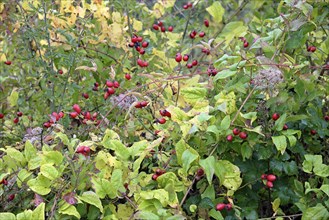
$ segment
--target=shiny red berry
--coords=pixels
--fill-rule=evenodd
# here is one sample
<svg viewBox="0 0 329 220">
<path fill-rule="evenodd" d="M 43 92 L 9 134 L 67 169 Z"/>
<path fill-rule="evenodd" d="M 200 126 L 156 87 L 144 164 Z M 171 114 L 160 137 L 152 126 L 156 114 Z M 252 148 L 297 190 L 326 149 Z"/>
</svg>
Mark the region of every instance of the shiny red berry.
<svg viewBox="0 0 329 220">
<path fill-rule="evenodd" d="M 204 25 L 207 27 L 209 27 L 209 20 L 205 19 L 204 21 Z"/>
<path fill-rule="evenodd" d="M 74 104 L 72 108 L 73 110 L 79 114 L 81 113 L 81 109 L 79 105 L 78 104 Z"/>
<path fill-rule="evenodd" d="M 269 181 L 268 182 L 267 180 L 266 185 L 268 188 L 273 188 L 274 184 L 273 186 L 273 182 Z"/>
<path fill-rule="evenodd" d="M 165 124 L 166 123 L 166 119 L 164 118 L 159 118 L 161 119 L 157 119 L 157 122 L 161 124 Z"/>
<path fill-rule="evenodd" d="M 275 121 L 279 119 L 280 117 L 281 116 L 277 113 L 275 113 L 272 115 L 272 119 Z"/>
<path fill-rule="evenodd" d="M 266 176 L 266 179 L 269 181 L 274 182 L 276 180 L 276 176 L 272 174 L 270 174 Z"/>
<path fill-rule="evenodd" d="M 248 136 L 249 135 L 245 132 L 240 132 L 239 137 L 242 139 L 246 139 Z"/>
<path fill-rule="evenodd" d="M 235 135 L 239 135 L 240 131 L 238 128 L 234 128 L 233 131 L 234 136 Z"/>
<path fill-rule="evenodd" d="M 182 55 L 179 53 L 177 53 L 175 58 L 176 62 L 181 62 L 182 59 Z"/>
<path fill-rule="evenodd" d="M 225 209 L 226 205 L 227 204 L 221 203 L 220 203 L 216 205 L 216 209 L 217 211 L 221 211 Z"/>
<path fill-rule="evenodd" d="M 131 75 L 129 74 L 125 74 L 125 78 L 128 80 L 132 79 L 131 78 Z"/>
<path fill-rule="evenodd" d="M 232 135 L 229 135 L 226 137 L 227 141 L 232 142 L 234 138 L 233 137 Z"/>
<path fill-rule="evenodd" d="M 172 32 L 173 31 L 173 27 L 171 26 L 169 26 L 168 29 L 169 32 Z"/>
<path fill-rule="evenodd" d="M 153 24 L 153 29 L 155 30 L 159 30 L 159 26 L 157 24 Z"/>
<path fill-rule="evenodd" d="M 200 32 L 199 35 L 199 37 L 203 38 L 205 36 L 205 32 Z"/>
<path fill-rule="evenodd" d="M 147 41 L 144 41 L 142 44 L 143 49 L 144 48 L 147 48 L 149 44 Z"/>
<path fill-rule="evenodd" d="M 9 61 L 5 61 L 4 64 L 9 65 L 13 64 L 12 63 L 12 62 L 8 60 Z"/>
</svg>

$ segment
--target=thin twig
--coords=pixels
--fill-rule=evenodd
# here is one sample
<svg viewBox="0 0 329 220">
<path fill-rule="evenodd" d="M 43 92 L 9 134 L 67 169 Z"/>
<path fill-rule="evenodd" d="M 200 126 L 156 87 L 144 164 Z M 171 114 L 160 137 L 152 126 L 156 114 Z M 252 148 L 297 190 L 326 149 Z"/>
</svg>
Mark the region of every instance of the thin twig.
<svg viewBox="0 0 329 220">
<path fill-rule="evenodd" d="M 238 116 L 238 115 L 241 111 L 244 106 L 249 98 L 250 98 L 253 92 L 255 91 L 256 87 L 257 86 L 254 86 L 246 98 L 243 102 L 242 104 L 236 113 L 230 124 L 232 125 Z"/>
<path fill-rule="evenodd" d="M 196 175 L 193 180 L 185 194 L 182 200 L 181 201 L 180 205 L 179 206 L 179 207 L 183 207 L 182 206 L 184 203 L 192 187 L 196 180 Z"/>
</svg>

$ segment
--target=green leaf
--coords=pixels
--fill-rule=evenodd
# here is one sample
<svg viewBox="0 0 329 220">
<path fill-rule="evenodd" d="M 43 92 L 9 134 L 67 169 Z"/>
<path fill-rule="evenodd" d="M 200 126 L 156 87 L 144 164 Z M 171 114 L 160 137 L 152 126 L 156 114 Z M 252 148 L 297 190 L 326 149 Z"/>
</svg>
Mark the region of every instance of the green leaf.
<svg viewBox="0 0 329 220">
<path fill-rule="evenodd" d="M 32 172 L 29 172 L 25 169 L 21 169 L 23 170 L 20 170 L 17 176 L 18 176 L 17 183 L 20 188 L 22 184 L 22 182 L 23 182 L 29 177 L 32 175 Z"/>
<path fill-rule="evenodd" d="M 202 199 L 207 198 L 211 199 L 213 202 L 215 199 L 216 193 L 214 187 L 214 185 L 209 185 L 201 195 L 201 197 Z"/>
<path fill-rule="evenodd" d="M 218 72 L 214 78 L 214 82 L 215 82 L 220 79 L 224 79 L 232 76 L 236 74 L 237 73 L 236 69 L 235 71 L 230 70 L 226 69 L 228 70 L 223 70 L 219 72 Z"/>
<path fill-rule="evenodd" d="M 5 149 L 1 148 L 3 149 L 0 149 L 1 150 L 7 153 L 8 156 L 19 163 L 23 166 L 25 165 L 26 161 L 26 160 L 23 154 L 19 151 L 13 148 L 9 148 Z"/>
<path fill-rule="evenodd" d="M 16 219 L 19 220 L 32 220 L 32 210 L 25 210 L 25 211 L 18 214 L 17 213 Z M 1 220 L 1 216 L 0 218 Z"/>
<path fill-rule="evenodd" d="M 194 161 L 198 159 L 199 155 L 196 153 L 191 151 L 191 149 L 186 149 L 188 150 L 185 150 L 182 156 L 183 168 L 184 173 L 187 174 L 188 169 L 189 171 L 190 166 Z"/>
<path fill-rule="evenodd" d="M 297 121 L 309 118 L 307 115 L 291 115 L 293 116 L 289 116 L 286 118 L 286 122 L 290 122 Z"/>
<path fill-rule="evenodd" d="M 284 153 L 287 146 L 287 144 L 286 137 L 282 135 L 280 136 L 272 136 L 272 140 L 278 151 L 282 152 L 280 153 L 282 154 Z"/>
<path fill-rule="evenodd" d="M 177 158 L 177 162 L 179 165 L 183 165 L 183 163 L 182 156 L 185 150 L 189 147 L 182 138 L 180 141 L 176 143 L 175 147 Z"/>
<path fill-rule="evenodd" d="M 207 90 L 206 88 L 201 88 L 191 87 L 187 87 L 189 88 L 185 88 L 181 89 L 181 94 L 184 99 L 190 104 L 194 105 L 195 104 L 200 100 L 204 100 L 206 98 Z"/>
<path fill-rule="evenodd" d="M 111 179 L 110 182 L 110 192 L 109 197 L 113 199 L 116 197 L 117 197 L 118 191 L 119 189 L 123 187 L 123 183 L 122 176 L 123 174 L 121 169 L 115 169 L 112 173 Z"/>
<path fill-rule="evenodd" d="M 58 211 L 60 214 L 71 215 L 69 216 L 74 216 L 79 219 L 81 218 L 80 214 L 77 210 L 75 206 L 68 203 L 64 201 L 63 200 L 60 204 L 60 206 Z"/>
<path fill-rule="evenodd" d="M 329 166 L 324 164 L 317 164 L 319 165 L 315 165 L 313 170 L 315 174 L 316 175 L 322 177 L 328 177 L 329 175 Z"/>
<path fill-rule="evenodd" d="M 242 178 L 240 177 L 240 173 L 241 173 L 239 168 L 230 162 L 226 160 L 218 160 L 215 166 L 215 173 L 220 180 L 220 184 L 225 186 L 228 190 L 232 191 L 236 191 L 240 186 L 242 182 Z"/>
<path fill-rule="evenodd" d="M 178 192 L 180 192 L 184 190 L 185 188 L 182 182 L 182 181 L 179 180 L 175 173 L 171 172 L 166 172 L 166 173 L 161 175 L 157 178 L 158 186 L 165 189 L 169 186 L 167 185 L 171 185 L 173 186 L 175 191 Z"/>
<path fill-rule="evenodd" d="M 290 145 L 291 146 L 295 146 L 297 142 L 297 140 L 295 136 L 289 135 L 290 136 L 285 136 L 288 138 Z"/>
<path fill-rule="evenodd" d="M 110 194 L 111 186 L 110 182 L 108 180 L 101 178 L 93 177 L 91 181 L 92 183 L 93 189 L 95 189 L 96 193 L 99 197 L 100 199 L 104 199 L 106 195 Z"/>
<path fill-rule="evenodd" d="M 43 164 L 47 164 L 54 165 L 54 164 L 58 166 L 62 163 L 63 159 L 63 155 L 58 151 L 45 151 L 47 152 L 43 152 L 42 163 Z"/>
<path fill-rule="evenodd" d="M 242 21 L 235 21 L 231 22 L 226 25 L 225 26 L 219 37 L 220 39 L 224 38 L 226 43 L 228 43 L 230 42 L 236 37 L 244 36 L 246 33 L 248 29 L 244 24 Z M 219 73 L 216 75 L 217 76 Z"/>
<path fill-rule="evenodd" d="M 57 178 L 58 176 L 58 170 L 57 172 L 56 168 L 49 164 L 45 164 L 40 167 L 40 173 L 47 178 L 51 180 L 53 180 Z"/>
<path fill-rule="evenodd" d="M 160 218 L 160 217 L 156 215 L 151 212 L 145 211 L 140 211 L 135 214 L 135 219 L 142 219 L 145 220 L 143 219 L 147 220 L 150 219 L 155 220 L 159 220 Z"/>
<path fill-rule="evenodd" d="M 215 158 L 212 156 L 209 157 L 205 159 L 199 161 L 201 162 L 199 162 L 202 168 L 204 169 L 206 176 L 207 179 L 209 184 L 211 185 L 212 183 L 213 176 L 215 172 Z"/>
<path fill-rule="evenodd" d="M 314 155 L 306 154 L 308 155 L 304 155 L 305 159 L 302 165 L 303 165 L 303 171 L 307 173 L 312 173 L 313 167 L 318 166 L 322 164 L 322 156 L 320 155 Z"/>
<path fill-rule="evenodd" d="M 25 146 L 24 151 L 25 159 L 28 161 L 34 157 L 35 157 L 37 153 L 37 149 L 33 146 L 29 140 L 25 142 Z"/>
<path fill-rule="evenodd" d="M 229 129 L 231 121 L 230 119 L 230 115 L 226 115 L 222 121 L 221 122 L 220 126 L 220 130 L 225 130 Z"/>
<path fill-rule="evenodd" d="M 115 151 L 115 153 L 118 157 L 122 159 L 127 160 L 130 156 L 129 150 L 127 148 L 124 144 L 122 144 L 120 140 L 109 140 L 104 142 L 102 142 L 102 143 L 104 147 Z"/>
<path fill-rule="evenodd" d="M 47 195 L 51 190 L 49 186 L 50 184 L 44 181 L 40 181 L 40 180 L 39 176 L 38 178 L 29 180 L 27 183 L 30 188 L 36 193 L 42 195 Z"/>
<path fill-rule="evenodd" d="M 224 220 L 224 218 L 221 213 L 221 212 L 214 210 L 216 209 L 211 209 L 209 213 L 209 215 L 213 218 L 217 220 Z"/>
<path fill-rule="evenodd" d="M 7 212 L 4 212 L 0 213 L 0 219 L 7 220 L 16 220 L 16 216 L 12 213 Z"/>
<path fill-rule="evenodd" d="M 327 194 L 328 198 L 329 196 L 329 184 L 323 184 L 320 189 L 326 194 Z"/>
<path fill-rule="evenodd" d="M 95 206 L 96 207 L 103 213 L 103 207 L 101 201 L 98 196 L 94 192 L 90 191 L 88 191 L 84 192 L 81 196 L 78 196 L 79 199 L 87 203 Z"/>
<path fill-rule="evenodd" d="M 147 191 L 143 191 L 140 193 L 140 197 L 145 200 L 157 199 L 161 203 L 163 207 L 166 207 L 168 205 L 169 201 L 169 196 L 167 191 L 163 189 L 158 189 L 156 190 Z"/>
<path fill-rule="evenodd" d="M 10 96 L 9 95 L 7 99 L 11 107 L 15 107 L 17 104 L 18 99 L 19 97 L 19 93 L 17 92 L 17 88 L 14 88 L 11 93 Z"/>
<path fill-rule="evenodd" d="M 324 206 L 320 203 L 319 203 L 314 207 L 313 207 L 306 209 L 302 216 L 302 220 L 308 220 L 312 219 L 321 220 L 325 220 L 329 219 L 329 213 L 326 207 Z"/>
<path fill-rule="evenodd" d="M 225 10 L 222 6 L 219 1 L 215 1 L 210 7 L 206 8 L 207 12 L 211 15 L 216 22 L 220 23 L 222 20 L 223 16 L 225 12 Z"/>
<path fill-rule="evenodd" d="M 277 212 L 279 208 L 281 202 L 280 198 L 276 198 L 272 203 L 272 208 L 274 212 Z"/>
<path fill-rule="evenodd" d="M 45 203 L 40 203 L 42 204 L 39 204 L 37 208 L 33 211 L 32 215 L 32 219 L 44 220 L 45 218 Z"/>
</svg>

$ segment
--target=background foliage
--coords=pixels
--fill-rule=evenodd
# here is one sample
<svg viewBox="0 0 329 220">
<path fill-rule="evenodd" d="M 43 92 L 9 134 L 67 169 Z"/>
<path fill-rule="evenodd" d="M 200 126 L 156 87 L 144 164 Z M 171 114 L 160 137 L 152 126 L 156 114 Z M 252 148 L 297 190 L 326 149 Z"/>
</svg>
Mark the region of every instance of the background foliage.
<svg viewBox="0 0 329 220">
<path fill-rule="evenodd" d="M 329 51 L 328 1 L 283 0 L 279 1 L 260 0 L 256 1 L 191 1 L 192 6 L 184 10 L 184 1 L 107 1 L 97 0 L 53 1 L 5 0 L 0 3 L 1 40 L 0 67 L 0 171 L 1 189 L 0 219 L 186 219 L 285 219 L 329 219 L 329 129 L 329 85 L 328 81 Z M 149 43 L 143 55 L 137 51 L 138 43 L 128 46 L 134 35 Z M 188 61 L 177 62 L 177 53 L 189 55 Z M 276 178 L 273 183 L 265 178 L 261 174 L 273 174 Z M 216 205 L 225 203 L 226 209 L 219 211 Z M 245 133 L 233 134 L 234 127 Z M 279 118 L 271 117 L 275 113 L 279 114 Z M 170 25 L 174 31 L 167 31 Z M 161 21 L 165 30 L 161 31 Z"/>
</svg>

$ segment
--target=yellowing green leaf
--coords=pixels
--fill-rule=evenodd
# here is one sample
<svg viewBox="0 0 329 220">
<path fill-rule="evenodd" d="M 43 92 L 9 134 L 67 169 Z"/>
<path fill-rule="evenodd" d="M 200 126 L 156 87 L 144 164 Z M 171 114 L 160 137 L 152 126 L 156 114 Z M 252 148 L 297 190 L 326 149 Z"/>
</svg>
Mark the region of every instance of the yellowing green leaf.
<svg viewBox="0 0 329 220">
<path fill-rule="evenodd" d="M 248 29 L 244 24 L 242 21 L 233 21 L 235 22 L 231 22 L 226 25 L 225 26 L 222 32 L 219 37 L 222 39 L 225 39 L 226 43 L 228 43 L 232 41 L 235 37 L 244 36 L 246 33 Z"/>
<path fill-rule="evenodd" d="M 158 19 L 158 18 L 162 17 L 163 13 L 164 15 L 164 10 L 165 10 L 163 5 L 159 3 L 155 3 L 153 8 L 153 12 L 154 16 Z"/>
<path fill-rule="evenodd" d="M 84 192 L 81 196 L 78 196 L 79 199 L 87 203 L 95 206 L 96 207 L 103 213 L 103 207 L 100 199 L 99 198 L 94 192 L 90 191 L 88 191 Z"/>
<path fill-rule="evenodd" d="M 45 203 L 40 203 L 42 204 L 39 204 L 37 208 L 32 212 L 32 219 L 44 220 L 45 218 Z"/>
<path fill-rule="evenodd" d="M 0 219 L 11 220 L 16 220 L 16 216 L 12 213 L 7 212 L 4 212 L 0 213 Z"/>
<path fill-rule="evenodd" d="M 133 29 L 137 31 L 141 31 L 143 28 L 143 23 L 140 21 L 136 19 L 133 19 L 132 23 L 133 21 Z"/>
<path fill-rule="evenodd" d="M 197 103 L 200 100 L 202 100 L 206 98 L 207 90 L 204 88 L 188 87 L 189 88 L 185 88 L 181 89 L 181 94 L 186 101 L 187 102 L 192 105 Z"/>
<path fill-rule="evenodd" d="M 55 167 L 49 164 L 45 164 L 41 166 L 40 169 L 41 174 L 45 176 L 47 178 L 51 180 L 53 180 L 57 178 L 58 176 L 58 172 Z"/>
<path fill-rule="evenodd" d="M 215 1 L 210 7 L 206 8 L 206 9 L 211 16 L 213 17 L 214 21 L 219 23 L 222 22 L 222 19 L 225 12 L 225 10 L 222 6 L 219 1 Z"/>
<path fill-rule="evenodd" d="M 7 97 L 9 103 L 11 107 L 13 107 L 17 105 L 17 102 L 19 95 L 17 91 L 17 88 L 14 88 L 11 93 L 9 97 L 8 95 L 8 99 Z"/>
</svg>

